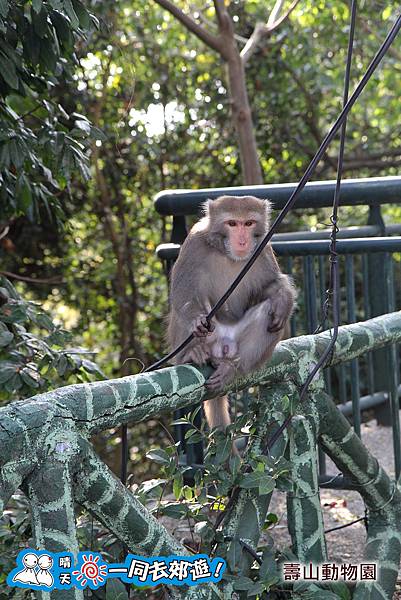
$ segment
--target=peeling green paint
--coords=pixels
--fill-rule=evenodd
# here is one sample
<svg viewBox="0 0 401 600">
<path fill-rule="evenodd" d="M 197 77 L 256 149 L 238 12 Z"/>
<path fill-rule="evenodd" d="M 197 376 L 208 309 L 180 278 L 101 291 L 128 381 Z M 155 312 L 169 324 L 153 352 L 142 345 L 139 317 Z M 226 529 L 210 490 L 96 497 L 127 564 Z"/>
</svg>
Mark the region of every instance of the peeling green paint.
<svg viewBox="0 0 401 600">
<path fill-rule="evenodd" d="M 21 486 L 31 502 L 36 547 L 53 551 L 68 550 L 78 552 L 74 515 L 74 502 L 80 502 L 111 530 L 130 550 L 149 555 L 178 553 L 185 554 L 185 550 L 122 484 L 98 458 L 88 440 L 93 433 L 107 428 L 148 419 L 163 412 L 171 413 L 178 408 L 194 405 L 209 398 L 203 386 L 211 368 L 198 369 L 188 364 L 153 372 L 114 380 L 64 387 L 0 409 L 0 501 L 2 509 L 16 488 Z M 264 441 L 287 416 L 283 409 L 283 396 L 289 397 L 296 413 L 290 426 L 276 443 L 271 452 L 277 458 L 289 452 L 292 468 L 292 490 L 288 495 L 289 525 L 294 547 L 301 561 L 323 561 L 326 553 L 317 479 L 316 439 L 318 439 L 340 469 L 352 480 L 364 499 L 369 511 L 369 527 L 365 555 L 367 562 L 380 562 L 379 579 L 376 583 L 357 583 L 353 598 L 357 600 L 391 599 L 395 585 L 401 549 L 401 493 L 367 450 L 323 390 L 322 377 L 315 378 L 303 403 L 297 406 L 300 388 L 330 341 L 330 331 L 316 335 L 296 338 L 280 343 L 271 360 L 256 372 L 234 383 L 233 390 L 259 385 L 259 395 L 253 401 L 257 404 L 259 437 L 252 442 L 255 451 L 260 452 Z M 242 551 L 240 539 L 256 550 L 272 494 L 259 496 L 256 490 L 241 490 L 235 504 L 224 520 L 223 530 L 232 540 L 218 547 L 217 553 L 225 555 L 231 568 L 243 575 L 249 575 L 252 559 Z M 330 364 L 340 364 L 374 349 L 401 341 L 401 313 L 397 312 L 357 324 L 341 327 Z M 205 600 L 234 597 L 232 582 L 218 585 L 203 585 L 190 590 L 171 589 L 172 597 Z M 83 600 L 82 591 L 74 590 L 39 594 L 40 600 Z"/>
</svg>

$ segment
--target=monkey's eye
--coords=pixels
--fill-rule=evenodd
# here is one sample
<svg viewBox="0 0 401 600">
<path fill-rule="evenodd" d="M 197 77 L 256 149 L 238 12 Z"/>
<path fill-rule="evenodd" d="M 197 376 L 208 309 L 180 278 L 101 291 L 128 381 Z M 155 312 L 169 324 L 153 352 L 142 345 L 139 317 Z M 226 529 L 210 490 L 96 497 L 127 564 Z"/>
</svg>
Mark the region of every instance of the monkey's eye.
<svg viewBox="0 0 401 600">
<path fill-rule="evenodd" d="M 227 221 L 228 226 L 231 227 L 235 227 L 237 225 L 236 221 L 232 220 L 228 220 L 230 221 Z"/>
<path fill-rule="evenodd" d="M 248 227 L 250 227 L 254 225 L 255 221 L 251 220 L 249 220 L 245 222 L 245 226 Z"/>
</svg>

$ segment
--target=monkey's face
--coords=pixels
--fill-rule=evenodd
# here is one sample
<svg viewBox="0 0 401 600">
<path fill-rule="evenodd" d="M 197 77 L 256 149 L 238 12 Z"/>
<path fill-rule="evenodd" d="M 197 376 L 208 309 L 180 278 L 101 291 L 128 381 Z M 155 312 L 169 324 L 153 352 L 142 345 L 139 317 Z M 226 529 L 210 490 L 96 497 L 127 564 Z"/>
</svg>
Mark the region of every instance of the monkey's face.
<svg viewBox="0 0 401 600">
<path fill-rule="evenodd" d="M 253 219 L 244 220 L 236 219 L 230 219 L 224 222 L 225 235 L 224 240 L 225 247 L 230 257 L 234 260 L 247 260 L 255 248 L 258 242 L 260 237 L 257 226 L 257 221 Z"/>
</svg>

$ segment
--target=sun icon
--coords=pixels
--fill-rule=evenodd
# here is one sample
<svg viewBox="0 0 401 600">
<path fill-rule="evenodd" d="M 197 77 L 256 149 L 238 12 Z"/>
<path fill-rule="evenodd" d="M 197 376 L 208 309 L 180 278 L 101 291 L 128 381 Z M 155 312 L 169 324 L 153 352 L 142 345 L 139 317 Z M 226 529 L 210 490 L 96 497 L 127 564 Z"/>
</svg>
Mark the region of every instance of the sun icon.
<svg viewBox="0 0 401 600">
<path fill-rule="evenodd" d="M 99 562 L 101 559 L 100 555 L 95 555 L 91 554 L 87 555 L 81 554 L 78 564 L 79 570 L 72 571 L 80 587 L 84 587 L 88 584 L 90 587 L 95 588 L 103 585 L 107 572 L 107 565 Z"/>
</svg>

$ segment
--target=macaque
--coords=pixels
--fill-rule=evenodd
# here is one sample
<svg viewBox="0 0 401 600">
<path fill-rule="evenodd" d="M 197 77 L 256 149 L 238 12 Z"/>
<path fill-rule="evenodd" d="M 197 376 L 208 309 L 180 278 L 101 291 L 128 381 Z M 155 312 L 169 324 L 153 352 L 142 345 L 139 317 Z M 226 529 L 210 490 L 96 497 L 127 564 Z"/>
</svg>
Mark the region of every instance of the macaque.
<svg viewBox="0 0 401 600">
<path fill-rule="evenodd" d="M 209 199 L 204 205 L 205 216 L 194 225 L 182 246 L 179 256 L 172 270 L 168 335 L 170 350 L 179 345 L 190 333 L 194 333 L 194 338 L 174 359 L 174 364 L 193 363 L 200 366 L 209 363 L 216 369 L 205 384 L 217 397 L 204 403 L 205 414 L 210 427 L 224 429 L 231 423 L 227 397 L 219 397 L 217 393 L 239 376 L 244 375 L 254 370 L 270 358 L 276 345 L 282 338 L 294 306 L 295 290 L 289 278 L 281 272 L 269 243 L 232 294 L 212 320 L 208 329 L 205 319 L 211 308 L 220 298 L 238 274 L 268 230 L 270 213 L 270 202 L 250 196 L 222 196 L 213 201 Z"/>
</svg>

